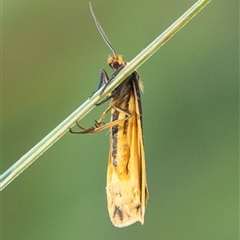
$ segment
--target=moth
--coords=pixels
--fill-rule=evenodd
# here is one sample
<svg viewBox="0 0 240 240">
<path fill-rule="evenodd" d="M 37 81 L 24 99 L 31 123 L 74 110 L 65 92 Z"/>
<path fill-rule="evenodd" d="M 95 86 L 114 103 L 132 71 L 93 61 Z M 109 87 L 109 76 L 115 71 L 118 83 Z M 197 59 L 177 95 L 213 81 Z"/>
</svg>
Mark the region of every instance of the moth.
<svg viewBox="0 0 240 240">
<path fill-rule="evenodd" d="M 129 76 L 103 100 L 96 105 L 99 105 L 111 99 L 109 107 L 103 113 L 99 120 L 95 121 L 95 127 L 86 128 L 82 126 L 77 122 L 77 125 L 83 130 L 79 131 L 74 131 L 70 129 L 70 133 L 95 133 L 110 128 L 110 147 L 108 160 L 107 177 L 107 184 L 106 188 L 108 209 L 110 218 L 114 226 L 119 227 L 126 227 L 138 221 L 144 224 L 144 218 L 147 201 L 149 197 L 147 185 L 146 174 L 145 155 L 144 148 L 142 124 L 142 112 L 140 90 L 144 89 L 138 73 L 135 71 Z M 103 86 L 102 93 L 105 88 L 126 65 L 121 55 L 118 55 L 111 44 L 97 19 L 90 3 L 90 10 L 96 25 L 102 37 L 113 53 L 108 59 L 108 63 L 113 71 L 113 75 L 109 78 L 105 70 L 101 68 L 100 75 L 100 82 L 98 88 L 93 94 Z M 111 122 L 104 124 L 103 121 L 108 112 L 111 112 Z"/>
</svg>

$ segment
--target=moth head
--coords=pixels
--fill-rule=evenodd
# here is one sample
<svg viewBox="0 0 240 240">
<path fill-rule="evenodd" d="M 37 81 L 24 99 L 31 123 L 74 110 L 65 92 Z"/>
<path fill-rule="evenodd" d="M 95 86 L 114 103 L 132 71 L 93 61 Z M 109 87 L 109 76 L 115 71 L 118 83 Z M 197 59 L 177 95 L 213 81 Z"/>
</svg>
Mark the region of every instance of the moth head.
<svg viewBox="0 0 240 240">
<path fill-rule="evenodd" d="M 118 69 L 120 67 L 125 65 L 125 62 L 123 60 L 121 55 L 117 55 L 115 50 L 113 46 L 107 37 L 107 36 L 104 31 L 97 19 L 94 13 L 92 8 L 91 3 L 89 3 L 90 7 L 90 10 L 95 22 L 97 28 L 100 34 L 105 42 L 111 50 L 113 54 L 113 55 L 108 58 L 108 63 L 110 67 L 114 70 Z"/>
<path fill-rule="evenodd" d="M 108 63 L 110 67 L 114 70 L 118 69 L 120 67 L 125 65 L 125 61 L 124 63 L 123 59 L 121 55 L 112 55 L 114 56 L 110 56 L 108 59 Z"/>
</svg>

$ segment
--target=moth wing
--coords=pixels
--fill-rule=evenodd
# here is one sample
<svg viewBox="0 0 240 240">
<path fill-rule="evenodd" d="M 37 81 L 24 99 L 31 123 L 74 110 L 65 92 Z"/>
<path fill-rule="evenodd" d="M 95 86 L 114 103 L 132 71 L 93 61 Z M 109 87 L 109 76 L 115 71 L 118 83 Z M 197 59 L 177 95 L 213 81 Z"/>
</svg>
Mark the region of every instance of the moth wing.
<svg viewBox="0 0 240 240">
<path fill-rule="evenodd" d="M 116 161 L 118 165 L 113 165 L 112 149 L 110 147 L 109 156 L 107 176 L 107 185 L 106 189 L 107 193 L 108 207 L 110 218 L 113 224 L 118 227 L 125 227 L 139 221 L 143 224 L 146 205 L 148 197 L 148 193 L 146 181 L 145 153 L 144 151 L 142 131 L 141 114 L 141 107 L 139 87 L 140 82 L 137 72 L 133 80 L 133 91 L 132 91 L 129 99 L 128 110 L 131 114 L 131 116 L 127 121 L 128 125 L 126 134 L 121 133 L 120 129 L 124 128 L 124 121 L 118 125 L 118 141 Z M 119 118 L 125 119 L 124 113 L 119 113 Z M 112 136 L 110 136 L 110 146 L 112 145 Z"/>
</svg>

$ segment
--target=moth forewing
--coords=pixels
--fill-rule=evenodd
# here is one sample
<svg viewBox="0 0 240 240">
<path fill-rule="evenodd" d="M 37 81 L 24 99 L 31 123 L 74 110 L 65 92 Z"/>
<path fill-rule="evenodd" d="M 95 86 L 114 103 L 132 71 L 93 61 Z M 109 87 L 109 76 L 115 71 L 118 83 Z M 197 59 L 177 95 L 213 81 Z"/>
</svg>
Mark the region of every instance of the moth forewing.
<svg viewBox="0 0 240 240">
<path fill-rule="evenodd" d="M 141 189 L 142 209 L 142 220 L 143 218 L 142 224 L 143 224 L 145 212 L 147 201 L 149 197 L 148 189 L 147 185 L 146 174 L 146 170 L 145 155 L 143 138 L 142 121 L 142 111 L 140 93 L 140 88 L 143 92 L 143 86 L 141 81 L 139 75 L 137 75 L 138 81 L 138 85 L 135 85 L 134 88 L 135 96 L 137 97 L 137 101 L 135 101 L 136 109 L 136 115 L 138 116 L 137 120 L 138 132 L 138 138 L 140 142 L 139 145 L 140 156 L 141 162 Z"/>
<path fill-rule="evenodd" d="M 145 159 L 143 147 L 142 131 L 140 98 L 139 89 L 139 76 L 135 71 L 128 80 L 127 80 L 120 86 L 119 93 L 114 100 L 117 108 L 125 111 L 120 111 L 115 108 L 112 109 L 112 122 L 122 119 L 123 121 L 116 126 L 111 127 L 110 146 L 107 177 L 107 195 L 109 215 L 113 224 L 118 227 L 125 227 L 139 221 L 143 224 L 146 204 L 147 192 L 145 165 Z M 130 113 L 130 117 L 126 120 L 126 112 Z"/>
</svg>

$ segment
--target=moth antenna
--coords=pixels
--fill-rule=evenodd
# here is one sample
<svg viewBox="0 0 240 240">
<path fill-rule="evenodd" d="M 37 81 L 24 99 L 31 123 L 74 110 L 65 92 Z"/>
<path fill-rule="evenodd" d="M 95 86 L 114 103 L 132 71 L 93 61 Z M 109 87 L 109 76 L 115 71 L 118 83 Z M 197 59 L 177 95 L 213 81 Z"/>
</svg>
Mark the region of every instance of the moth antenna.
<svg viewBox="0 0 240 240">
<path fill-rule="evenodd" d="M 97 19 L 93 11 L 92 6 L 90 1 L 89 4 L 89 5 L 91 13 L 95 22 L 96 26 L 98 30 L 105 42 L 111 50 L 112 51 L 114 56 L 116 56 L 117 55 L 115 50 L 107 37 L 103 29 Z"/>
</svg>

